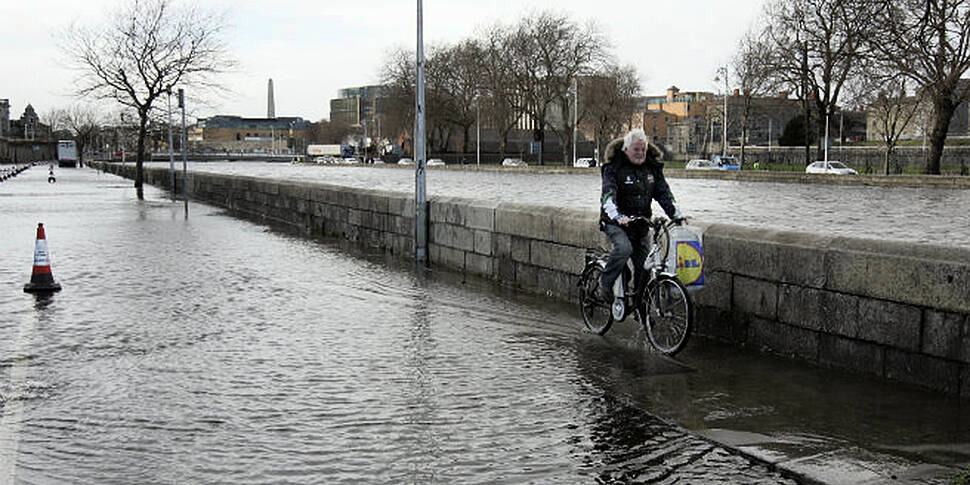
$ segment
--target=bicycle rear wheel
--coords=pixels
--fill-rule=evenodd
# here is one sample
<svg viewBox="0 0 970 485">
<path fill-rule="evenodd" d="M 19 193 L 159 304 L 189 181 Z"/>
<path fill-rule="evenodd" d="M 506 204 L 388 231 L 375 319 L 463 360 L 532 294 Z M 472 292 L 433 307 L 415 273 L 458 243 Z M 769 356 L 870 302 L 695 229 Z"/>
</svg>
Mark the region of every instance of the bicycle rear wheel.
<svg viewBox="0 0 970 485">
<path fill-rule="evenodd" d="M 684 348 L 691 334 L 694 322 L 694 309 L 692 300 L 684 284 L 675 278 L 667 275 L 662 275 L 648 285 L 645 306 L 637 311 L 637 318 L 643 327 L 652 346 L 661 353 L 668 355 L 674 355 Z"/>
<path fill-rule="evenodd" d="M 598 262 L 588 265 L 581 278 L 579 287 L 581 311 L 585 325 L 590 331 L 603 336 L 610 328 L 614 320 L 611 311 L 611 302 L 606 302 L 599 296 L 599 281 L 602 274 L 603 268 Z"/>
</svg>

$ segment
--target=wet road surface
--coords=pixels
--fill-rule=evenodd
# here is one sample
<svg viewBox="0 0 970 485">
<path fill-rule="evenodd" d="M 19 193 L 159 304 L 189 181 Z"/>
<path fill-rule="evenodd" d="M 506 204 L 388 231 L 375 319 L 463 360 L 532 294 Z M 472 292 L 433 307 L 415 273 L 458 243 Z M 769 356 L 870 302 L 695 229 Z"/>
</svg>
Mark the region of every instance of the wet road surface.
<svg viewBox="0 0 970 485">
<path fill-rule="evenodd" d="M 56 184 L 47 184 L 45 168 L 35 168 L 0 187 L 0 224 L 6 233 L 0 244 L 0 379 L 0 483 L 560 483 L 697 482 L 794 483 L 761 464 L 660 420 L 601 384 L 599 360 L 616 349 L 577 330 L 581 325 L 571 308 L 542 309 L 484 283 L 463 282 L 448 274 L 426 274 L 376 255 L 352 252 L 332 243 L 302 239 L 229 217 L 215 208 L 192 203 L 187 220 L 182 207 L 151 187 L 138 202 L 129 181 L 85 169 L 59 170 Z M 55 278 L 65 289 L 47 298 L 36 298 L 21 291 L 29 276 L 36 223 L 44 222 Z M 688 370 L 679 364 L 632 353 L 630 357 L 652 369 L 636 379 Z"/>
<path fill-rule="evenodd" d="M 46 184 L 46 169 L 35 168 L 0 187 L 0 255 L 0 410 L 0 483 L 795 483 L 786 471 L 826 483 L 897 483 L 944 483 L 956 467 L 970 465 L 970 410 L 957 401 L 694 339 L 676 362 L 645 353 L 626 323 L 604 338 L 582 332 L 578 312 L 571 305 L 515 292 L 443 272 L 419 272 L 407 264 L 332 242 L 303 239 L 233 218 L 217 209 L 192 202 L 187 220 L 181 204 L 148 186 L 145 201 L 136 201 L 129 181 L 85 169 L 58 171 L 57 184 Z M 55 278 L 65 289 L 47 300 L 21 292 L 29 276 L 36 222 L 45 222 Z M 751 455 L 779 465 L 785 476 Z"/>
</svg>

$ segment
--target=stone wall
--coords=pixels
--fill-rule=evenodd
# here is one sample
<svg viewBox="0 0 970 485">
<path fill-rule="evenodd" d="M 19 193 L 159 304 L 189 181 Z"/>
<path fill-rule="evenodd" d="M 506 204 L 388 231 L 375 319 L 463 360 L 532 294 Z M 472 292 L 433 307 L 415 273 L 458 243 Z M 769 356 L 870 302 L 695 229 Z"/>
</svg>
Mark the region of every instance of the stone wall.
<svg viewBox="0 0 970 485">
<path fill-rule="evenodd" d="M 807 361 L 821 366 L 841 368 L 970 398 L 970 250 L 751 229 L 728 225 L 698 223 L 704 230 L 706 287 L 694 294 L 698 307 L 698 330 L 702 335 Z M 496 203 L 450 198 L 429 199 L 429 264 L 447 267 L 566 300 L 577 300 L 576 283 L 588 248 L 606 248 L 609 244 L 596 227 L 597 213 L 504 202 Z M 341 237 L 409 258 L 413 256 L 414 200 L 412 195 L 227 175 L 193 173 L 188 176 L 191 196 L 257 220 L 286 225 L 306 233 Z M 167 169 L 146 168 L 146 182 L 165 187 L 170 183 Z M 133 166 L 107 165 L 106 170 L 132 178 Z"/>
</svg>

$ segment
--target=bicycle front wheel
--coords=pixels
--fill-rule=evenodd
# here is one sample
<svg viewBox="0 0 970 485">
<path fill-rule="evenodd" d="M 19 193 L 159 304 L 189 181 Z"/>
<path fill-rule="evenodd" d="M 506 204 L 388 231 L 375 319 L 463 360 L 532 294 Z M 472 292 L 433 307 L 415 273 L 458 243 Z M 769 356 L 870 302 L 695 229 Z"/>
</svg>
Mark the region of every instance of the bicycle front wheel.
<svg viewBox="0 0 970 485">
<path fill-rule="evenodd" d="M 604 302 L 599 294 L 599 282 L 603 269 L 601 265 L 595 263 L 587 267 L 583 274 L 579 285 L 581 310 L 585 325 L 591 331 L 599 335 L 604 335 L 610 328 L 614 320 L 611 311 L 611 302 Z"/>
<path fill-rule="evenodd" d="M 694 310 L 693 303 L 685 285 L 675 278 L 667 275 L 662 275 L 648 285 L 645 305 L 637 313 L 637 318 L 643 327 L 652 346 L 661 353 L 668 355 L 674 355 L 684 348 L 692 331 L 694 320 Z"/>
</svg>

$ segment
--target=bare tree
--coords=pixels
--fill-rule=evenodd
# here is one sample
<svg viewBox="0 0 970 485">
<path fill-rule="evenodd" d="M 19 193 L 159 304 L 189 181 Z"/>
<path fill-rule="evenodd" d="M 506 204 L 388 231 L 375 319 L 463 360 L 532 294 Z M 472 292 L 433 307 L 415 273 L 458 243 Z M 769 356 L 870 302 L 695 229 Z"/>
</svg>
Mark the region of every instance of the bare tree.
<svg viewBox="0 0 970 485">
<path fill-rule="evenodd" d="M 415 65 L 415 52 L 401 48 L 396 48 L 388 51 L 382 64 L 383 68 L 379 75 L 386 97 L 382 118 L 383 131 L 387 133 L 397 133 L 405 142 L 413 131 L 414 121 L 414 103 L 416 78 Z"/>
<path fill-rule="evenodd" d="M 818 114 L 816 121 L 818 131 L 823 132 L 825 125 L 825 118 L 836 110 L 841 92 L 848 79 L 855 74 L 859 61 L 867 55 L 867 39 L 876 36 L 873 25 L 873 19 L 877 11 L 873 0 L 775 0 L 766 10 L 766 34 L 776 47 L 772 60 L 772 67 L 778 79 L 792 86 L 805 104 L 806 121 L 810 118 L 809 106 Z M 806 163 L 811 162 L 806 148 Z M 819 144 L 818 153 L 824 148 Z"/>
<path fill-rule="evenodd" d="M 950 123 L 957 106 L 970 98 L 970 83 L 960 79 L 970 68 L 970 0 L 903 0 L 891 2 L 883 1 L 878 24 L 883 34 L 872 40 L 871 47 L 879 54 L 880 60 L 891 66 L 904 76 L 916 82 L 932 106 L 932 126 L 930 130 L 930 150 L 924 169 L 926 174 L 940 174 L 942 154 Z"/>
<path fill-rule="evenodd" d="M 211 81 L 212 76 L 226 71 L 233 65 L 221 36 L 225 27 L 220 16 L 201 11 L 194 6 L 176 7 L 172 0 L 131 0 L 104 24 L 87 27 L 71 26 L 64 34 L 62 48 L 78 73 L 79 95 L 113 100 L 134 110 L 138 118 L 138 128 L 135 185 L 141 198 L 143 181 L 143 163 L 150 116 L 157 100 L 178 86 L 217 89 L 218 85 Z"/>
<path fill-rule="evenodd" d="M 571 98 L 570 87 L 578 76 L 591 73 L 606 57 L 605 53 L 608 44 L 602 34 L 591 24 L 581 28 L 564 14 L 544 12 L 523 18 L 512 34 L 510 45 L 516 92 L 514 100 L 517 109 L 529 115 L 533 123 L 534 140 L 543 143 L 546 128 L 551 128 L 558 137 L 563 148 L 563 161 L 567 159 L 571 150 L 572 121 L 568 115 Z M 559 126 L 549 123 L 550 108 L 556 102 L 561 121 Z M 540 150 L 540 165 L 542 159 Z"/>
<path fill-rule="evenodd" d="M 588 77 L 580 85 L 580 110 L 583 114 L 580 118 L 579 125 L 589 127 L 594 134 L 598 163 L 602 163 L 603 152 L 601 147 L 623 132 L 625 126 L 629 125 L 636 110 L 634 98 L 640 95 L 641 85 L 634 65 L 606 67 L 602 74 Z"/>
<path fill-rule="evenodd" d="M 94 106 L 88 106 L 76 105 L 62 112 L 61 123 L 64 127 L 72 132 L 76 144 L 79 163 L 83 164 L 84 156 L 85 151 L 94 145 L 101 133 L 102 118 Z"/>
<path fill-rule="evenodd" d="M 500 156 L 504 156 L 507 149 L 509 132 L 517 126 L 524 113 L 520 110 L 516 109 L 514 83 L 514 67 L 508 60 L 508 54 L 511 50 L 512 32 L 509 28 L 499 25 L 493 25 L 484 31 L 480 42 L 483 50 L 482 55 L 483 86 L 478 93 L 478 103 L 485 102 L 486 112 L 486 119 L 498 132 Z"/>
<path fill-rule="evenodd" d="M 481 61 L 483 49 L 475 40 L 465 40 L 454 46 L 442 50 L 436 58 L 438 81 L 437 99 L 444 104 L 439 112 L 443 120 L 462 129 L 462 153 L 468 153 L 470 128 L 476 123 L 476 98 L 482 85 L 483 71 Z"/>
<path fill-rule="evenodd" d="M 765 30 L 751 29 L 740 39 L 738 51 L 732 63 L 733 72 L 739 86 L 741 101 L 741 120 L 740 163 L 742 167 L 745 161 L 745 149 L 748 136 L 753 99 L 764 96 L 776 88 L 776 79 L 771 69 L 772 45 Z"/>
</svg>

